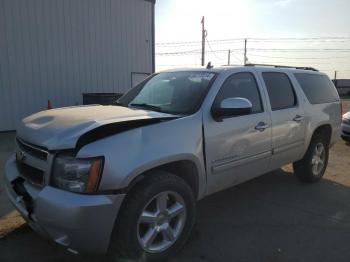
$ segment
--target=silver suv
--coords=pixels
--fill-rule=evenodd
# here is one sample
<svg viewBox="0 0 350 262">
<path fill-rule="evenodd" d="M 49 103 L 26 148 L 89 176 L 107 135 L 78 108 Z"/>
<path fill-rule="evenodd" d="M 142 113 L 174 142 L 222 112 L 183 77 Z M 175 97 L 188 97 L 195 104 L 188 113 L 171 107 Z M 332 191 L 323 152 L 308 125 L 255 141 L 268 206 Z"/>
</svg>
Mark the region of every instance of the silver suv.
<svg viewBox="0 0 350 262">
<path fill-rule="evenodd" d="M 327 166 L 329 148 L 340 135 L 341 107 L 336 89 L 327 76 L 311 68 L 287 68 L 272 66 L 252 66 L 209 69 L 195 69 L 175 70 L 154 74 L 122 96 L 114 106 L 91 105 L 56 109 L 38 113 L 25 118 L 17 131 L 17 152 L 7 161 L 5 178 L 8 195 L 11 201 L 34 230 L 62 245 L 72 252 L 90 252 L 105 253 L 108 249 L 110 254 L 129 259 L 159 260 L 179 250 L 189 236 L 195 222 L 196 202 L 204 197 L 261 175 L 289 163 L 293 163 L 295 174 L 303 182 L 315 182 L 322 177 Z"/>
</svg>

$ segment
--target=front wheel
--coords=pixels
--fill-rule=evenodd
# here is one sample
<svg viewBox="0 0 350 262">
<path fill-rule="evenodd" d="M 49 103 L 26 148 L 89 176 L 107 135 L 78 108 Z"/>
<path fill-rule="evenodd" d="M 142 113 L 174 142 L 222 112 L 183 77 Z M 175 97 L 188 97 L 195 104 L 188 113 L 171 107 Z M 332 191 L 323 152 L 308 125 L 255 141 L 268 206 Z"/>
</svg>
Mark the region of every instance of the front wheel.
<svg viewBox="0 0 350 262">
<path fill-rule="evenodd" d="M 312 139 L 308 149 L 302 160 L 294 162 L 293 166 L 295 174 L 301 181 L 310 183 L 315 182 L 322 178 L 324 174 L 328 164 L 329 149 L 328 146 L 328 139 L 324 135 L 320 134 L 316 134 Z"/>
<path fill-rule="evenodd" d="M 128 195 L 118 217 L 115 229 L 112 236 L 110 252 L 116 257 L 140 261 L 151 261 L 156 260 L 161 261 L 181 248 L 186 241 L 193 227 L 195 219 L 195 199 L 191 189 L 184 180 L 176 176 L 166 172 L 160 171 L 146 178 L 134 187 Z"/>
</svg>

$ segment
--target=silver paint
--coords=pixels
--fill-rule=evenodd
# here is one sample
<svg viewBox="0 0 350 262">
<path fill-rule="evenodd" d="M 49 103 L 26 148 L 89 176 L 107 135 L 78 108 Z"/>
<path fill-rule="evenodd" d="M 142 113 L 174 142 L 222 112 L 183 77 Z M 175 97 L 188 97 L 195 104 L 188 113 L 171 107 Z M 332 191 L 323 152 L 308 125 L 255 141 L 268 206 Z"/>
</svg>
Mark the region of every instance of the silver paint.
<svg viewBox="0 0 350 262">
<path fill-rule="evenodd" d="M 248 99 L 244 98 L 238 97 L 236 98 L 229 98 L 223 99 L 223 101 L 221 103 L 221 107 L 224 108 L 234 108 L 238 109 L 242 108 L 246 109 L 250 109 L 252 108 L 252 104 L 251 103 Z"/>
<path fill-rule="evenodd" d="M 319 126 L 327 124 L 332 127 L 331 144 L 340 136 L 340 102 L 313 105 L 309 103 L 293 74 L 302 70 L 259 67 L 225 67 L 208 70 L 196 69 L 201 71 L 216 72 L 218 75 L 204 100 L 200 109 L 194 114 L 155 124 L 137 128 L 106 137 L 83 146 L 77 154 L 78 158 L 105 156 L 105 164 L 99 189 L 101 191 L 126 189 L 133 180 L 146 171 L 159 166 L 177 161 L 188 161 L 196 167 L 198 179 L 198 200 L 208 195 L 240 183 L 302 158 L 308 147 L 313 133 Z M 51 238 L 75 250 L 105 251 L 108 246 L 109 237 L 124 195 L 107 194 L 96 196 L 87 196 L 66 192 L 49 186 L 50 171 L 55 155 L 50 153 L 47 161 L 44 166 L 47 178 L 42 189 L 26 183 L 25 187 L 35 201 L 36 208 L 30 219 L 20 200 L 16 201 L 16 196 L 11 187 L 11 182 L 19 176 L 13 157 L 7 162 L 5 179 L 10 199 L 21 213 L 33 226 L 51 234 Z M 147 111 L 116 107 L 91 106 L 47 111 L 26 118 L 17 135 L 30 143 L 53 150 L 74 148 L 79 137 L 86 132 L 109 123 L 119 123 L 132 119 L 143 119 L 167 117 L 171 115 Z M 251 72 L 256 78 L 261 95 L 264 112 L 242 116 L 226 118 L 219 122 L 215 121 L 211 114 L 211 108 L 214 100 L 224 81 L 231 75 L 240 72 Z M 277 111 L 271 111 L 267 91 L 260 73 L 265 72 L 283 72 L 289 75 L 299 102 L 295 107 Z M 98 241 L 94 241 L 89 232 L 82 229 L 91 229 L 98 237 Z M 35 159 L 27 157 L 28 164 L 35 163 Z M 317 72 L 301 71 L 312 74 L 322 74 Z M 94 219 L 94 225 L 90 218 L 90 214 Z"/>
</svg>

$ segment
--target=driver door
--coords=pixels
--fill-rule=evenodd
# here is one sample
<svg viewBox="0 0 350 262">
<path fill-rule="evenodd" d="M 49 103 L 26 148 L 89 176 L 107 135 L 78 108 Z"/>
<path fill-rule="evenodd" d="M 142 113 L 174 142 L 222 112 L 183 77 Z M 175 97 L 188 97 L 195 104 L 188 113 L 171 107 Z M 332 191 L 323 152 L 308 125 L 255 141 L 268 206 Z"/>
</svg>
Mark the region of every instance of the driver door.
<svg viewBox="0 0 350 262">
<path fill-rule="evenodd" d="M 252 113 L 248 115 L 229 117 L 222 119 L 222 121 L 215 120 L 211 115 L 207 117 L 204 123 L 206 162 L 208 174 L 208 194 L 212 193 L 245 181 L 269 171 L 269 164 L 271 157 L 271 117 L 262 98 L 265 94 L 257 82 L 253 72 L 240 72 L 231 75 L 227 78 L 221 87 L 214 101 L 214 105 L 219 105 L 223 99 L 237 97 L 242 97 L 248 99 L 252 104 Z"/>
</svg>

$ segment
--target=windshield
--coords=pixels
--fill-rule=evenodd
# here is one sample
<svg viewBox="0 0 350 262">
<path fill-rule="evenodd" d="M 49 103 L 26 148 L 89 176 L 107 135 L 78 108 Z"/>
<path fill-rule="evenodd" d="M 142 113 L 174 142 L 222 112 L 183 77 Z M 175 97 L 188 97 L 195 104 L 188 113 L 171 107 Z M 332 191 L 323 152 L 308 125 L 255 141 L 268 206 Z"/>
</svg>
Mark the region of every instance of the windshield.
<svg viewBox="0 0 350 262">
<path fill-rule="evenodd" d="M 206 94 L 212 80 L 213 80 L 216 73 L 195 71 L 191 72 L 185 71 L 187 72 L 165 72 L 154 75 L 133 88 L 118 100 L 118 104 L 130 107 L 143 108 L 149 110 L 175 114 L 187 114 L 194 113 L 200 106 Z"/>
</svg>

